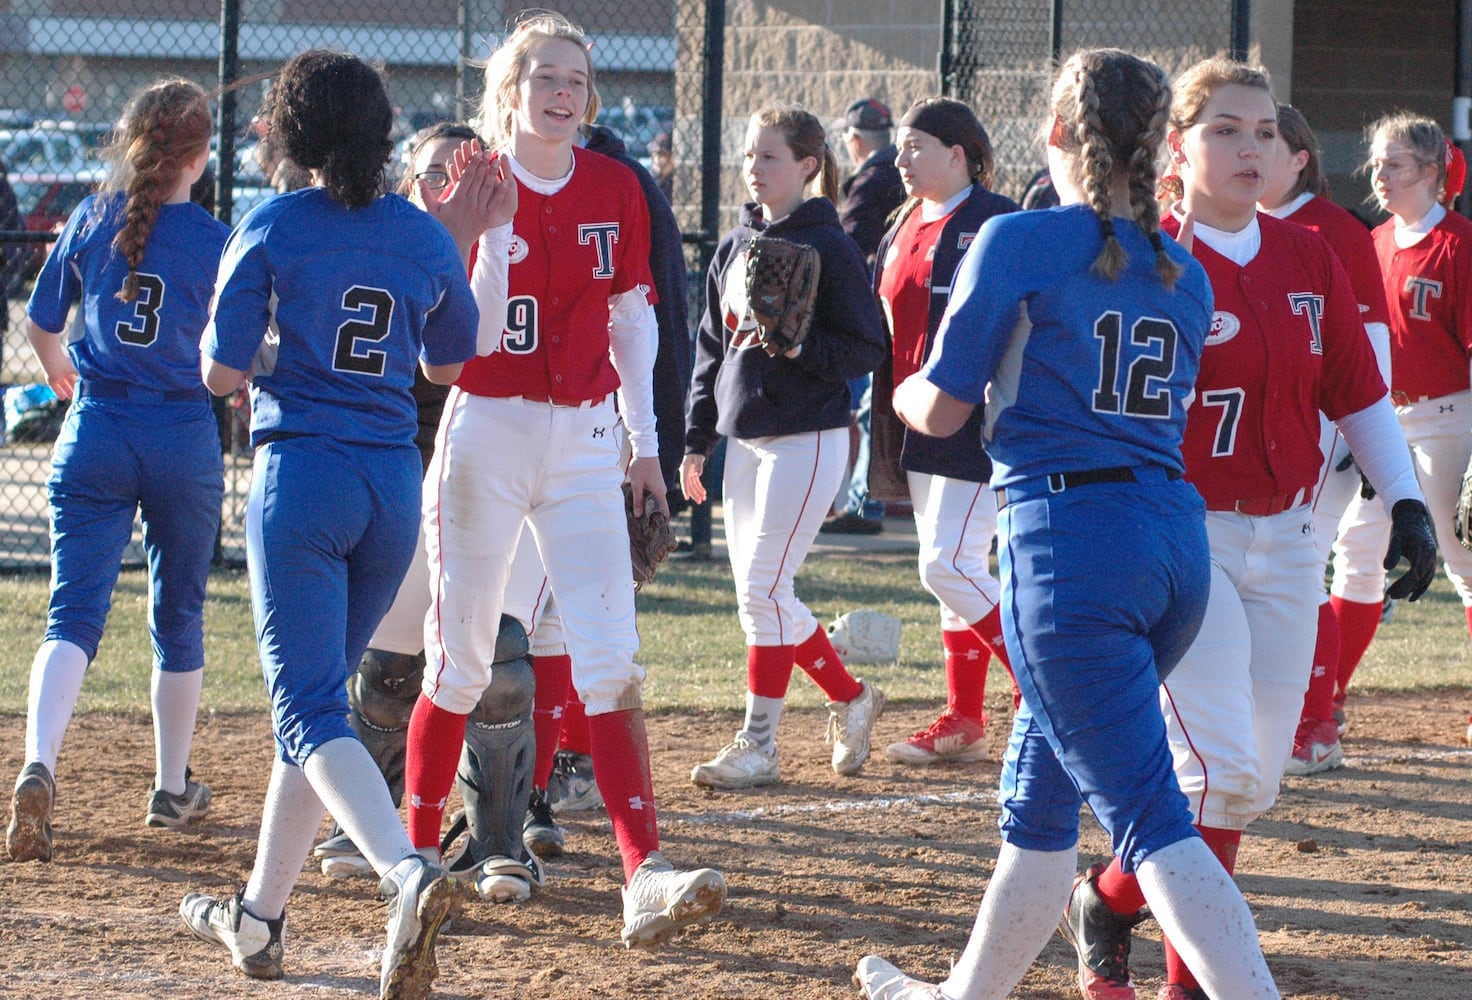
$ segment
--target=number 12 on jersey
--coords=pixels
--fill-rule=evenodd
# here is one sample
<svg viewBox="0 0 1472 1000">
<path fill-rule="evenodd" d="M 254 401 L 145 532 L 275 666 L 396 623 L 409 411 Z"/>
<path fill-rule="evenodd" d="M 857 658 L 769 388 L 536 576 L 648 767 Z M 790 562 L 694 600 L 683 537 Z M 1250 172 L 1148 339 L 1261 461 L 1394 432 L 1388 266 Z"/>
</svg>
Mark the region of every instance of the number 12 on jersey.
<svg viewBox="0 0 1472 1000">
<path fill-rule="evenodd" d="M 1095 412 L 1151 419 L 1170 419 L 1172 407 L 1168 384 L 1175 370 L 1178 332 L 1170 321 L 1146 316 L 1135 320 L 1130 329 L 1129 344 L 1138 349 L 1120 371 L 1125 350 L 1122 313 L 1110 311 L 1099 316 L 1094 323 L 1094 337 L 1100 344 L 1099 377 L 1092 401 Z"/>
</svg>

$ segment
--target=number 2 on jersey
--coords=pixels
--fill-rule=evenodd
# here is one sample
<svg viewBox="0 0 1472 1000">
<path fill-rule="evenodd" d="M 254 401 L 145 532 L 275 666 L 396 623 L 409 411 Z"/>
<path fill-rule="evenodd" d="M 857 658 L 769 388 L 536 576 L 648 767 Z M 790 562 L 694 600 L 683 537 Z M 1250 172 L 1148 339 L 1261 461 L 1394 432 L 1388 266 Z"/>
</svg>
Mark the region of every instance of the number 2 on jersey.
<svg viewBox="0 0 1472 1000">
<path fill-rule="evenodd" d="M 344 310 L 354 312 L 359 317 L 342 323 L 338 328 L 333 360 L 333 370 L 380 376 L 384 374 L 386 363 L 386 352 L 380 349 L 365 349 L 363 343 L 377 344 L 389 335 L 394 306 L 393 294 L 384 289 L 355 285 L 343 293 L 341 305 Z"/>
<path fill-rule="evenodd" d="M 1145 317 L 1135 320 L 1130 331 L 1130 343 L 1143 350 L 1130 361 L 1124 374 L 1123 397 L 1119 386 L 1121 359 L 1123 348 L 1122 313 L 1110 311 L 1099 316 L 1094 325 L 1094 338 L 1100 342 L 1099 378 L 1092 404 L 1096 412 L 1155 419 L 1170 418 L 1172 405 L 1167 383 L 1174 372 L 1178 335 L 1176 328 L 1167 320 Z"/>
</svg>

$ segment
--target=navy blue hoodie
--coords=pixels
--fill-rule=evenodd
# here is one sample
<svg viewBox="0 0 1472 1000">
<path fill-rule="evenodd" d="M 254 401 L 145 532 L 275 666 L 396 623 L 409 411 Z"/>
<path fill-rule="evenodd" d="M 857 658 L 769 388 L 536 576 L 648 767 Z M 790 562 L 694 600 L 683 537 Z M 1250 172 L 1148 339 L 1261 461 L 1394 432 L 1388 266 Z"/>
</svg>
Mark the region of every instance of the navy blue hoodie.
<svg viewBox="0 0 1472 1000">
<path fill-rule="evenodd" d="M 827 198 L 812 198 L 785 218 L 768 225 L 755 204 L 743 206 L 741 223 L 722 238 L 707 274 L 704 311 L 698 337 L 687 411 L 686 453 L 709 455 L 721 436 L 748 439 L 846 427 L 851 424 L 848 381 L 872 371 L 885 357 L 887 349 L 881 315 L 869 282 L 868 271 L 856 244 L 839 226 L 837 211 Z M 749 336 L 736 335 L 743 316 L 726 317 L 726 304 L 745 301 L 744 289 L 725 288 L 731 265 L 759 232 L 816 247 L 821 263 L 814 319 L 797 358 L 771 357 Z"/>
</svg>

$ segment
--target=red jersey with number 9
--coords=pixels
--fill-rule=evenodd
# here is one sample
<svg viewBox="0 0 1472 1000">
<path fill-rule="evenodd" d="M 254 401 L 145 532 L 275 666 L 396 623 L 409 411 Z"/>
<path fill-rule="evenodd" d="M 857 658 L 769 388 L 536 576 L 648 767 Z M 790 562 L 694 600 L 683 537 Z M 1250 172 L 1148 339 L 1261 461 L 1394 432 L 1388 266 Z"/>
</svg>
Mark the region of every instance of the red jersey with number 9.
<svg viewBox="0 0 1472 1000">
<path fill-rule="evenodd" d="M 1237 501 L 1294 493 L 1314 486 L 1323 460 L 1319 449 L 1320 411 L 1333 420 L 1368 407 L 1387 394 L 1347 274 L 1327 242 L 1303 226 L 1258 214 L 1262 243 L 1256 256 L 1243 267 L 1196 239 L 1192 250 L 1210 278 L 1215 300 L 1213 324 L 1204 348 L 1183 447 L 1187 477 L 1203 495 L 1209 509 L 1231 510 Z M 1171 216 L 1161 227 L 1175 236 L 1180 224 Z"/>
<path fill-rule="evenodd" d="M 522 396 L 563 405 L 575 405 L 607 395 L 620 385 L 609 355 L 609 298 L 640 288 L 651 302 L 655 300 L 649 264 L 650 244 L 648 209 L 635 175 L 623 163 L 574 147 L 574 170 L 565 187 L 551 195 L 541 195 L 520 182 L 511 242 L 506 328 L 498 351 L 468 361 L 456 385 L 473 394 L 496 397 Z"/>
</svg>

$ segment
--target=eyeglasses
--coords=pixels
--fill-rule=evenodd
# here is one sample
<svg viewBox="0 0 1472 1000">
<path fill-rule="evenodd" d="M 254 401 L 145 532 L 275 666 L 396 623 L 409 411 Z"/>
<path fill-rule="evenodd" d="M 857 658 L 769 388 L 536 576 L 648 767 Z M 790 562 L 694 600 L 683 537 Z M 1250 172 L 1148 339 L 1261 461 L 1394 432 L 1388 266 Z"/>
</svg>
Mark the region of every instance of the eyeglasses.
<svg viewBox="0 0 1472 1000">
<path fill-rule="evenodd" d="M 449 174 L 442 170 L 429 170 L 414 174 L 412 179 L 423 182 L 430 190 L 440 190 L 449 186 L 450 180 Z"/>
</svg>

